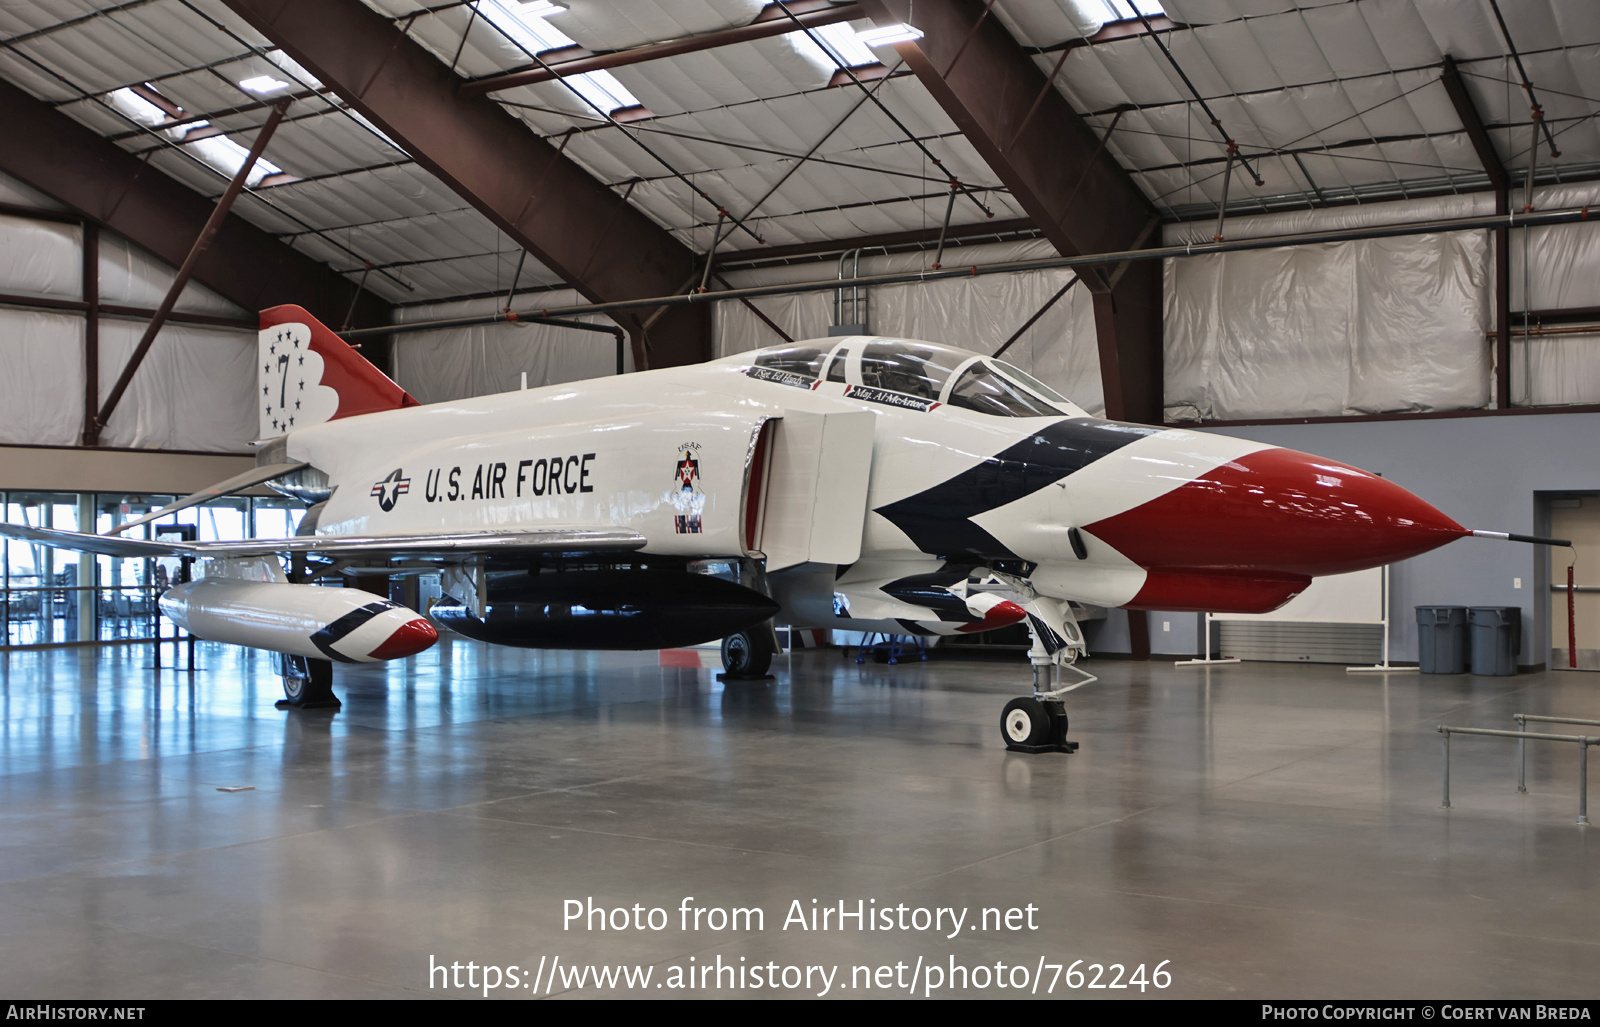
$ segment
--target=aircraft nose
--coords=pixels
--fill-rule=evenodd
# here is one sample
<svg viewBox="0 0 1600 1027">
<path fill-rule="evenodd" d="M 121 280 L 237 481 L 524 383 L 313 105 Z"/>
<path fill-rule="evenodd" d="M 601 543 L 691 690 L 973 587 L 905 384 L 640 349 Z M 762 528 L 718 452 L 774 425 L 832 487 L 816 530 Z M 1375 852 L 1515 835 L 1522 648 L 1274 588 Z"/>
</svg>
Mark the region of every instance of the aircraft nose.
<svg viewBox="0 0 1600 1027">
<path fill-rule="evenodd" d="M 1272 447 L 1229 461 L 1149 503 L 1083 528 L 1144 566 L 1228 570 L 1268 570 L 1315 576 L 1351 572 L 1415 556 L 1470 533 L 1449 517 L 1405 489 L 1374 474 L 1307 453 Z"/>
<path fill-rule="evenodd" d="M 418 617 L 410 620 L 400 626 L 389 635 L 387 639 L 369 654 L 369 659 L 380 660 L 397 659 L 420 653 L 434 644 L 438 638 L 438 633 L 434 626 L 425 619 Z"/>
</svg>

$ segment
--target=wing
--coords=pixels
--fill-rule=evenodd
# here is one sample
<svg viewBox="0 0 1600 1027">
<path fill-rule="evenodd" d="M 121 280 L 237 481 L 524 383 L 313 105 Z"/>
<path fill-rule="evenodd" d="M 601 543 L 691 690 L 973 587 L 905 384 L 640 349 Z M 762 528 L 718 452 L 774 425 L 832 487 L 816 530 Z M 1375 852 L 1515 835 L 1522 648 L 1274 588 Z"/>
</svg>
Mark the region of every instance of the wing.
<svg viewBox="0 0 1600 1027">
<path fill-rule="evenodd" d="M 173 503 L 117 526 L 109 531 L 107 535 L 117 535 L 130 529 L 159 519 L 171 513 L 198 505 L 214 499 L 229 496 L 310 466 L 307 462 L 280 463 L 254 468 L 234 477 L 182 498 Z"/>
<path fill-rule="evenodd" d="M 164 557 L 178 555 L 191 555 L 188 551 L 193 548 L 190 544 L 147 541 L 56 530 L 0 522 L 0 536 L 38 543 L 54 547 L 121 558 Z"/>
<path fill-rule="evenodd" d="M 445 533 L 418 535 L 339 535 L 305 536 L 287 539 L 200 543 L 193 544 L 191 555 L 214 558 L 238 558 L 299 552 L 339 557 L 359 556 L 382 559 L 391 557 L 444 558 L 522 552 L 556 555 L 578 555 L 635 551 L 644 547 L 647 537 L 635 531 L 608 529 L 540 529 L 536 530 Z"/>
<path fill-rule="evenodd" d="M 337 557 L 459 559 L 477 555 L 523 552 L 551 555 L 577 555 L 626 552 L 642 549 L 647 539 L 639 532 L 611 529 L 563 529 L 445 533 L 418 535 L 318 535 L 281 539 L 194 543 L 145 541 L 0 523 L 0 535 L 66 549 L 116 557 L 135 558 L 176 556 L 233 559 L 301 552 Z"/>
</svg>

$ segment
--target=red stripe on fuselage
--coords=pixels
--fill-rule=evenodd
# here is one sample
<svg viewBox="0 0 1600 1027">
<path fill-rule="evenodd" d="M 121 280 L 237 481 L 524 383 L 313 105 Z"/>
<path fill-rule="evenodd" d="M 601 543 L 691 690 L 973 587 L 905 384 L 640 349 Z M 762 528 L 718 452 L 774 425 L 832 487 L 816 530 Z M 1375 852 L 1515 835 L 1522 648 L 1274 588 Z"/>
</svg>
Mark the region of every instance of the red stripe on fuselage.
<svg viewBox="0 0 1600 1027">
<path fill-rule="evenodd" d="M 1149 571 L 1152 578 L 1130 606 L 1163 609 L 1179 609 L 1157 603 L 1156 593 L 1189 594 L 1194 575 L 1215 576 L 1218 595 L 1234 595 L 1243 603 L 1246 593 L 1259 596 L 1256 606 L 1275 588 L 1283 596 L 1267 610 L 1288 600 L 1307 577 L 1352 572 L 1416 556 L 1468 533 L 1460 525 L 1404 488 L 1364 471 L 1298 451 L 1274 448 L 1236 458 L 1151 501 L 1083 528 Z M 1215 603 L 1190 607 L 1218 611 L 1231 608 Z"/>
</svg>

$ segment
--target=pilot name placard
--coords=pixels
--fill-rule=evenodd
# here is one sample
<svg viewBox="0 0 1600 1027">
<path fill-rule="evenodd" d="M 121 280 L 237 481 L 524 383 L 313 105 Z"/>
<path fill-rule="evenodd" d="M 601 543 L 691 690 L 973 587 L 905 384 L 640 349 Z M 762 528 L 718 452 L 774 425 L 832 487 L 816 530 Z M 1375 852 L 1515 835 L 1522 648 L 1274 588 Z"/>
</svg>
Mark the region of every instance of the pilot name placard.
<svg viewBox="0 0 1600 1027">
<path fill-rule="evenodd" d="M 596 452 L 524 459 L 514 462 L 481 462 L 469 471 L 460 466 L 430 469 L 426 474 L 424 496 L 428 503 L 514 498 L 529 496 L 562 495 L 594 492 L 590 464 L 596 457 Z"/>
</svg>

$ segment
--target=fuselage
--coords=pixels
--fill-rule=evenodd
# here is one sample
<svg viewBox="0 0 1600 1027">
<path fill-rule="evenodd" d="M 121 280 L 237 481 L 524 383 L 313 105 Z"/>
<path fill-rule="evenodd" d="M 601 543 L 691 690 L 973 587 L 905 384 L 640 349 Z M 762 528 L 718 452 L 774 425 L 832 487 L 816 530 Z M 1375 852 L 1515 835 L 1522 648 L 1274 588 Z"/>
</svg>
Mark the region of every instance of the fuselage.
<svg viewBox="0 0 1600 1027">
<path fill-rule="evenodd" d="M 789 416 L 868 412 L 873 416 L 857 576 L 960 563 L 1008 568 L 1045 595 L 1100 605 L 1147 609 L 1261 612 L 1283 604 L 1316 576 L 1352 571 L 1416 555 L 1465 534 L 1452 520 L 1396 484 L 1340 463 L 1255 442 L 1185 429 L 1109 422 L 1089 416 L 1016 370 L 964 351 L 913 341 L 854 336 L 745 353 L 712 362 L 345 418 L 294 431 L 287 438 L 288 455 L 324 471 L 333 490 L 316 526 L 319 534 L 413 534 L 522 526 L 631 529 L 647 536 L 643 554 L 694 559 L 759 555 L 764 479 L 763 427 Z"/>
</svg>

